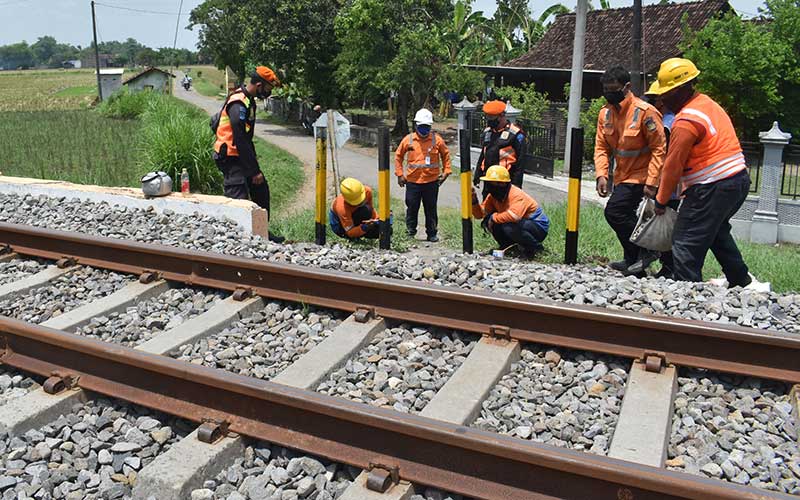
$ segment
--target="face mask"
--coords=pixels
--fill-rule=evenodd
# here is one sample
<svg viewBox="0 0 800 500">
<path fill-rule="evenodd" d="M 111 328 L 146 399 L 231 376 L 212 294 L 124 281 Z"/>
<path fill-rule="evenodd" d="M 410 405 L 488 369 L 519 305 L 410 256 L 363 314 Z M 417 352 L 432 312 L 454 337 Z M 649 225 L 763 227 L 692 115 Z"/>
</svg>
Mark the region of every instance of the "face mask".
<svg viewBox="0 0 800 500">
<path fill-rule="evenodd" d="M 430 125 L 417 125 L 417 126 L 416 130 L 419 135 L 424 137 L 428 135 L 430 133 L 431 127 Z"/>
<path fill-rule="evenodd" d="M 262 85 L 261 90 L 257 91 L 256 97 L 262 100 L 266 100 L 267 99 L 271 96 L 272 90 L 264 90 L 264 88 Z"/>
<path fill-rule="evenodd" d="M 498 127 L 500 122 L 499 118 L 497 119 L 492 119 L 487 121 L 487 125 L 492 128 L 495 129 Z"/>
<path fill-rule="evenodd" d="M 499 185 L 491 185 L 487 188 L 487 192 L 492 195 L 493 198 L 500 201 L 504 200 L 507 196 L 510 189 L 510 183 L 504 183 Z"/>
<path fill-rule="evenodd" d="M 693 87 L 689 85 L 683 85 L 675 90 L 662 95 L 662 101 L 664 106 L 675 113 L 681 110 L 693 95 L 694 91 Z"/>
<path fill-rule="evenodd" d="M 621 90 L 616 91 L 606 92 L 603 95 L 609 104 L 613 105 L 617 105 L 621 103 L 625 97 L 625 93 Z"/>
</svg>

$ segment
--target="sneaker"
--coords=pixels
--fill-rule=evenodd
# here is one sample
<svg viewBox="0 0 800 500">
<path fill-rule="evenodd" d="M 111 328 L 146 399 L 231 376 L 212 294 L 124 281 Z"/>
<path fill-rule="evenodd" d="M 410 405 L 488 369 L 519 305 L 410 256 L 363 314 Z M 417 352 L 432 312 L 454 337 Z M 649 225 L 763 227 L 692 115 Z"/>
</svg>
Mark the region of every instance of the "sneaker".
<svg viewBox="0 0 800 500">
<path fill-rule="evenodd" d="M 671 269 L 662 266 L 662 268 L 653 276 L 656 278 L 660 278 L 673 279 L 673 272 Z"/>
<path fill-rule="evenodd" d="M 723 277 L 719 277 L 721 278 L 712 278 L 707 281 L 707 283 L 714 286 L 723 287 L 727 288 L 728 284 L 727 278 Z"/>
<path fill-rule="evenodd" d="M 629 266 L 629 264 L 624 260 L 620 261 L 609 262 L 609 267 L 614 270 L 622 272 L 627 270 Z"/>
<path fill-rule="evenodd" d="M 771 282 L 761 282 L 756 279 L 752 273 L 748 273 L 751 280 L 752 281 L 743 288 L 745 289 L 763 293 L 767 293 L 771 291 Z"/>
<path fill-rule="evenodd" d="M 437 235 L 432 235 L 427 237 L 427 241 L 430 242 L 434 242 L 434 243 L 439 241 L 439 239 Z"/>
<path fill-rule="evenodd" d="M 280 243 L 279 244 L 284 242 L 286 238 L 282 236 L 277 235 L 269 231 L 268 236 L 269 241 L 276 243 Z"/>
</svg>

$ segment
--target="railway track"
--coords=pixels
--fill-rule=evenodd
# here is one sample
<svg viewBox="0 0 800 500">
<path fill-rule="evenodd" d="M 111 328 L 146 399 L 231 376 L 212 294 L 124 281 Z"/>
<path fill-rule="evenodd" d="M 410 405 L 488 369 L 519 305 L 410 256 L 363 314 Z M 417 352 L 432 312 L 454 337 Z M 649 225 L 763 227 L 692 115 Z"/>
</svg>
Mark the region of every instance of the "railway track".
<svg viewBox="0 0 800 500">
<path fill-rule="evenodd" d="M 37 325 L 10 318 L 0 318 L 0 363 L 42 377 L 44 390 L 58 400 L 75 388 L 124 400 L 202 424 L 193 438 L 212 443 L 228 433 L 247 436 L 362 468 L 368 488 L 379 491 L 402 479 L 477 498 L 699 498 L 782 498 L 790 496 L 663 469 L 675 391 L 676 367 L 692 367 L 800 384 L 800 364 L 796 363 L 800 337 L 752 329 L 638 315 L 487 294 L 247 260 L 239 258 L 0 223 L 0 242 L 18 256 L 58 261 L 61 271 L 79 265 L 137 277 L 123 288 Z M 521 344 L 535 343 L 635 359 L 609 454 L 625 460 L 554 447 L 470 427 L 485 397 L 519 354 Z M 372 340 L 388 319 L 473 333 L 480 338 L 450 379 L 417 414 L 409 414 L 326 396 L 313 391 L 326 376 Z M 233 374 L 162 356 L 222 330 L 225 325 L 258 307 L 260 298 L 294 302 L 352 314 L 269 381 Z M 163 290 L 166 282 L 231 292 L 178 327 L 125 346 L 70 334 L 113 310 L 117 311 Z M 23 278 L 33 285 L 42 272 L 59 273 L 51 268 Z M 26 426 L 16 421 L 18 432 Z"/>
</svg>

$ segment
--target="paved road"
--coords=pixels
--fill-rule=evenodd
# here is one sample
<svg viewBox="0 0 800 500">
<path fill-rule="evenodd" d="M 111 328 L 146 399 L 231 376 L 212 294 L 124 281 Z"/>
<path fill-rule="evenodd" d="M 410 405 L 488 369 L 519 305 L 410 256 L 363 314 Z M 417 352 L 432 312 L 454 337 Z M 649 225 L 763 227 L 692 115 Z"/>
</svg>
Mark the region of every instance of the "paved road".
<svg viewBox="0 0 800 500">
<path fill-rule="evenodd" d="M 315 146 L 313 137 L 287 127 L 259 121 L 256 127 L 255 135 L 296 156 L 303 162 L 306 173 L 306 185 L 299 197 L 313 201 L 313 175 L 315 160 Z M 371 186 L 377 186 L 377 153 L 375 149 L 346 146 L 339 151 L 339 169 L 342 177 L 355 177 Z M 548 180 L 526 175 L 523 188 L 541 203 L 561 202 L 566 200 L 567 179 L 563 176 Z M 222 104 L 220 100 L 204 96 L 193 90 L 185 91 L 178 83 L 184 74 L 179 72 L 176 80 L 175 95 L 204 109 L 210 114 L 217 112 Z M 457 172 L 440 188 L 439 206 L 460 207 L 460 193 Z M 581 193 L 585 201 L 601 202 L 594 192 L 593 183 L 585 183 Z M 393 181 L 391 185 L 392 195 L 397 198 L 403 198 L 402 189 Z M 269 169 L 269 159 L 261 159 L 264 168 Z M 452 162 L 457 170 L 458 161 L 455 157 Z M 421 212 L 420 218 L 425 219 Z"/>
</svg>

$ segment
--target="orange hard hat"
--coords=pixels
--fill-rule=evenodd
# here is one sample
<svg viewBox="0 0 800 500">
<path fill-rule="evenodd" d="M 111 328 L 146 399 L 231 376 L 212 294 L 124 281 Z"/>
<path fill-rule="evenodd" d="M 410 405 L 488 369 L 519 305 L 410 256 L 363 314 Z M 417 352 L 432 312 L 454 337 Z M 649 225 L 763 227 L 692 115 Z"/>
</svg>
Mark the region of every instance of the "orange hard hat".
<svg viewBox="0 0 800 500">
<path fill-rule="evenodd" d="M 273 70 L 265 66 L 258 66 L 255 71 L 255 73 L 257 76 L 273 86 L 274 87 L 279 87 L 282 85 L 279 79 Z"/>
<path fill-rule="evenodd" d="M 483 113 L 489 115 L 500 115 L 506 111 L 506 104 L 502 101 L 498 100 L 494 100 L 485 103 L 483 107 Z"/>
</svg>

